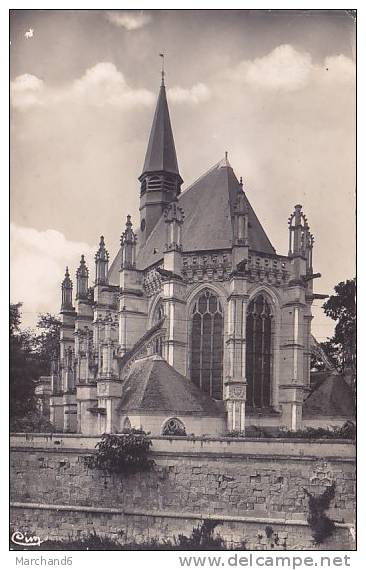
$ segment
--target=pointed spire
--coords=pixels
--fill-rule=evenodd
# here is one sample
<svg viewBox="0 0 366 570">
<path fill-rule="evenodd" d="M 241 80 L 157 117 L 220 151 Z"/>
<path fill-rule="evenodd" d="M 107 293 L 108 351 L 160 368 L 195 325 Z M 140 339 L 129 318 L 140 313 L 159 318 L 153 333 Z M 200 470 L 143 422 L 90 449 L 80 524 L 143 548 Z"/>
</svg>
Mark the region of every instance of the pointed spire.
<svg viewBox="0 0 366 570">
<path fill-rule="evenodd" d="M 140 245 L 143 246 L 165 209 L 174 198 L 180 194 L 183 181 L 179 173 L 173 134 L 170 119 L 164 81 L 165 76 L 164 67 L 162 67 L 162 80 L 144 164 L 142 173 L 138 179 L 141 183 L 140 192 Z"/>
<path fill-rule="evenodd" d="M 63 283 L 66 284 L 71 283 L 69 271 L 68 266 L 66 266 L 65 275 L 65 277 Z"/>
<path fill-rule="evenodd" d="M 121 264 L 121 269 L 135 269 L 135 262 L 136 246 L 137 238 L 132 228 L 131 216 L 127 214 L 126 227 L 125 231 L 121 234 L 122 259 Z"/>
<path fill-rule="evenodd" d="M 143 169 L 141 176 L 147 173 L 158 172 L 167 172 L 179 175 L 179 171 L 175 147 L 168 106 L 164 81 L 165 72 L 163 68 L 162 73 L 162 81 L 156 107 Z"/>
<path fill-rule="evenodd" d="M 62 296 L 61 311 L 73 310 L 72 301 L 72 292 L 73 286 L 71 281 L 68 267 L 66 266 L 65 276 L 61 286 Z"/>
<path fill-rule="evenodd" d="M 88 292 L 88 280 L 89 272 L 86 264 L 84 255 L 81 255 L 81 258 L 79 268 L 77 269 L 76 276 L 77 289 L 76 294 L 76 299 L 87 298 Z"/>
<path fill-rule="evenodd" d="M 104 236 L 101 236 L 100 239 L 99 248 L 95 256 L 96 270 L 96 278 L 95 282 L 97 285 L 102 284 L 106 284 L 108 277 L 108 266 L 109 256 L 108 252 L 105 247 Z"/>
</svg>

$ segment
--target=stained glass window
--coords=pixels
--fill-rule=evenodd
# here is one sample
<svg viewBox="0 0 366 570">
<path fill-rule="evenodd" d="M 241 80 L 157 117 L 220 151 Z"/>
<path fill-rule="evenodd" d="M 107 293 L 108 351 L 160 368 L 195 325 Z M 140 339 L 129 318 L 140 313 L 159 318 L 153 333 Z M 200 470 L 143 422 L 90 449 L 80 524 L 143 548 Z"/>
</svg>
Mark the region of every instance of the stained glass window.
<svg viewBox="0 0 366 570">
<path fill-rule="evenodd" d="M 248 306 L 246 324 L 246 368 L 247 390 L 247 406 L 257 408 L 269 407 L 271 404 L 271 379 L 272 357 L 272 317 L 270 305 L 262 295 L 258 295 Z"/>
<path fill-rule="evenodd" d="M 205 392 L 209 394 L 216 399 L 223 399 L 223 392 L 222 381 L 223 375 L 223 315 L 221 305 L 216 295 L 210 291 L 205 290 L 198 298 L 194 305 L 191 327 L 191 378 L 193 382 Z"/>
</svg>

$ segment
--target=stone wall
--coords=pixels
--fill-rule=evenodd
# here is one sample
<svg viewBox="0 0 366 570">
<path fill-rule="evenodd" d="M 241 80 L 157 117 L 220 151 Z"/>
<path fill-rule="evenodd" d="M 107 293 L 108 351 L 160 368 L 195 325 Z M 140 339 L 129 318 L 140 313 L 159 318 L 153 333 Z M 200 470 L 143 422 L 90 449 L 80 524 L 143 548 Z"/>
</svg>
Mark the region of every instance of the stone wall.
<svg viewBox="0 0 366 570">
<path fill-rule="evenodd" d="M 265 528 L 269 525 L 278 536 L 277 548 L 299 549 L 313 548 L 311 533 L 306 521 L 309 506 L 304 488 L 316 496 L 334 481 L 336 485 L 336 495 L 328 514 L 338 522 L 335 534 L 322 545 L 323 549 L 354 549 L 352 537 L 355 514 L 355 470 L 354 447 L 350 442 L 334 441 L 311 442 L 302 440 L 212 440 L 181 438 L 154 438 L 152 447 L 156 466 L 152 472 L 126 476 L 108 474 L 87 468 L 84 462 L 85 455 L 92 453 L 97 438 L 60 435 L 49 436 L 21 434 L 12 436 L 11 465 L 11 522 L 13 528 L 55 538 L 81 535 L 94 528 L 98 533 L 115 537 L 122 541 L 143 540 L 154 537 L 171 539 L 181 533 L 188 535 L 200 519 L 213 518 L 221 520 L 217 530 L 229 544 L 236 545 L 245 540 L 247 548 L 257 549 L 270 548 L 274 538 L 267 539 Z"/>
</svg>

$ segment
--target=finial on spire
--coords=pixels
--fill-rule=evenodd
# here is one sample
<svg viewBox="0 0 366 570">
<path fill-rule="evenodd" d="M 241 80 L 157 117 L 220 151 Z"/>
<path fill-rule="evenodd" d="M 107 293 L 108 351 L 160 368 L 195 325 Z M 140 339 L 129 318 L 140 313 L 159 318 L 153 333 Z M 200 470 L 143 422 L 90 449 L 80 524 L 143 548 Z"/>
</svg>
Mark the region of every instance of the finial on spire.
<svg viewBox="0 0 366 570">
<path fill-rule="evenodd" d="M 159 53 L 159 55 L 162 59 L 161 77 L 161 85 L 164 86 L 165 84 L 164 80 L 165 78 L 164 61 L 165 54 L 163 53 Z"/>
<path fill-rule="evenodd" d="M 243 179 L 241 175 L 240 178 L 240 182 L 239 183 L 242 190 L 243 188 Z"/>
<path fill-rule="evenodd" d="M 228 158 L 228 151 L 225 151 L 225 159 L 227 162 Z"/>
</svg>

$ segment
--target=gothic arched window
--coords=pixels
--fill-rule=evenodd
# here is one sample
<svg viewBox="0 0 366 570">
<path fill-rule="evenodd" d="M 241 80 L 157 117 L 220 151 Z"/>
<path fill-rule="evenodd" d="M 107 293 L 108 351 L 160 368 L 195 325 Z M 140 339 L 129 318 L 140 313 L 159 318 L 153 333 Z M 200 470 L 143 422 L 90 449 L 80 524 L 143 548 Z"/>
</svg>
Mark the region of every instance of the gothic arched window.
<svg viewBox="0 0 366 570">
<path fill-rule="evenodd" d="M 190 364 L 191 376 L 192 381 L 205 392 L 209 394 L 216 399 L 223 399 L 223 312 L 218 298 L 212 291 L 207 290 L 202 292 L 194 304 L 191 329 L 191 360 Z"/>
<path fill-rule="evenodd" d="M 249 407 L 258 408 L 270 407 L 271 403 L 271 379 L 272 357 L 272 316 L 271 309 L 269 304 L 263 295 L 258 295 L 250 303 L 247 310 L 246 329 L 246 368 L 247 390 L 247 403 Z"/>
</svg>

